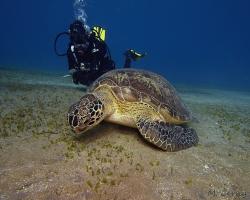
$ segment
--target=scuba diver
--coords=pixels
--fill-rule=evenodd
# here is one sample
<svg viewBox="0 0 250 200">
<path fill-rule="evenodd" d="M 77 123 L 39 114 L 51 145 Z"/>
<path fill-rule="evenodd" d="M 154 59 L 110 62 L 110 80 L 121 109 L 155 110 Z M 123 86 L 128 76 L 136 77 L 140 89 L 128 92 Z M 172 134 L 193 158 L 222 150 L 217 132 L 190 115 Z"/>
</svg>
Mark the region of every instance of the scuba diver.
<svg viewBox="0 0 250 200">
<path fill-rule="evenodd" d="M 72 75 L 73 81 L 76 84 L 80 83 L 84 85 L 89 85 L 97 78 L 106 72 L 115 68 L 115 64 L 111 57 L 109 50 L 105 42 L 105 30 L 97 26 L 93 28 L 91 32 L 87 30 L 82 22 L 77 20 L 70 25 L 69 32 L 64 32 L 57 35 L 55 42 L 55 51 L 58 56 L 63 56 L 67 55 L 69 71 L 69 74 Z M 56 46 L 58 38 L 64 34 L 69 35 L 70 41 L 66 54 L 62 54 L 58 53 Z"/>
<path fill-rule="evenodd" d="M 105 36 L 106 30 L 99 26 L 92 27 L 91 32 L 87 30 L 83 22 L 78 19 L 71 24 L 68 32 L 63 32 L 58 34 L 55 40 L 54 48 L 55 52 L 58 56 L 67 56 L 68 61 L 69 73 L 72 77 L 74 83 L 77 84 L 90 85 L 94 81 L 100 76 L 105 73 L 111 70 L 115 69 L 115 63 L 112 59 L 109 49 L 105 41 Z M 68 47 L 67 52 L 63 54 L 58 53 L 56 45 L 58 38 L 64 34 L 69 36 L 70 40 Z M 131 61 L 135 61 L 141 58 L 146 54 L 140 54 L 131 49 L 129 49 L 124 53 L 125 57 L 125 63 L 124 67 L 128 68 L 131 64 Z"/>
</svg>

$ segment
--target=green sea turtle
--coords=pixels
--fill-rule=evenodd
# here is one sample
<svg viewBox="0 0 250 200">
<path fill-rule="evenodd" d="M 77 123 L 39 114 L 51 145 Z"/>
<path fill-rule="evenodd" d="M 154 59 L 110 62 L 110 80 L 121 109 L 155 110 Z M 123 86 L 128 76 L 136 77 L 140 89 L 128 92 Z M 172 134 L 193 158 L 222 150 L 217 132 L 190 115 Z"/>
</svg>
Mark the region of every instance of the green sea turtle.
<svg viewBox="0 0 250 200">
<path fill-rule="evenodd" d="M 190 147 L 198 143 L 198 137 L 194 129 L 187 127 L 187 122 L 191 120 L 192 118 L 190 113 L 182 102 L 176 91 L 169 82 L 159 75 L 148 71 L 133 69 L 117 69 L 109 72 L 98 78 L 89 88 L 87 94 L 82 97 L 79 101 L 71 106 L 68 113 L 68 121 L 72 129 L 76 134 L 80 134 L 92 128 L 98 124 L 103 120 L 135 128 L 137 128 L 142 136 L 149 142 L 166 151 L 176 151 Z"/>
</svg>

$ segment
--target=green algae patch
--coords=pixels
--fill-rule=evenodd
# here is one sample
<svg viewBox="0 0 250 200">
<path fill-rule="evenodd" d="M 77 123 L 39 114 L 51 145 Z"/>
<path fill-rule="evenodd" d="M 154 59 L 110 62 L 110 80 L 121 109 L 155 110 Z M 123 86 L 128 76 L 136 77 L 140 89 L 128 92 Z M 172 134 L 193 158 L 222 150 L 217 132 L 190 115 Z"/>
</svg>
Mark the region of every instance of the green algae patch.
<svg viewBox="0 0 250 200">
<path fill-rule="evenodd" d="M 156 179 L 156 175 L 154 170 L 152 176 L 152 180 L 155 180 Z"/>
<path fill-rule="evenodd" d="M 193 181 L 190 177 L 189 179 L 185 180 L 184 183 L 185 185 L 190 186 L 192 185 Z"/>
<path fill-rule="evenodd" d="M 125 173 L 121 173 L 120 176 L 120 177 L 124 178 L 129 177 L 129 174 L 124 172 Z"/>
<path fill-rule="evenodd" d="M 111 186 L 115 186 L 116 185 L 116 181 L 115 180 L 111 180 L 110 183 Z"/>
<path fill-rule="evenodd" d="M 143 166 L 139 163 L 137 163 L 136 166 L 136 171 L 141 172 L 144 170 Z"/>
<path fill-rule="evenodd" d="M 216 120 L 216 123 L 218 127 L 221 132 L 223 139 L 228 142 L 231 142 L 236 139 L 240 136 L 244 136 L 249 139 L 250 135 L 250 115 L 249 110 L 247 110 L 241 107 L 235 107 L 224 105 L 211 105 L 207 104 L 209 105 L 202 105 L 201 108 L 203 113 L 210 116 L 214 120 Z"/>
<path fill-rule="evenodd" d="M 158 160 L 153 160 L 155 161 L 151 161 L 148 163 L 152 166 L 159 166 L 160 165 L 160 161 Z"/>
<path fill-rule="evenodd" d="M 93 187 L 93 183 L 89 180 L 85 182 L 87 183 L 86 184 L 92 189 Z"/>
</svg>

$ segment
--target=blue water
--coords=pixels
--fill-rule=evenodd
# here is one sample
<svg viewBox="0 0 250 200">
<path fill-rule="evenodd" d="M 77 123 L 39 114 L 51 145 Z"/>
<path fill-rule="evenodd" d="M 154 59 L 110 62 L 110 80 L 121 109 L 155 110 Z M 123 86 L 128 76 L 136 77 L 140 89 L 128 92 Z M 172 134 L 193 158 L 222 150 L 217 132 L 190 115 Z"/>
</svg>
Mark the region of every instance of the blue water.
<svg viewBox="0 0 250 200">
<path fill-rule="evenodd" d="M 189 0 L 166 1 L 138 0 L 111 0 L 107 1 L 87 0 L 86 10 L 88 26 L 99 24 L 107 29 L 107 42 L 110 48 L 112 55 L 118 66 L 123 65 L 123 51 L 129 48 L 148 53 L 148 57 L 134 64 L 138 68 L 143 68 L 160 73 L 175 83 L 247 90 L 250 88 L 250 14 L 249 10 L 250 4 L 248 0 L 235 1 L 231 0 L 213 0 L 207 1 Z M 0 67 L 9 67 L 43 69 L 49 71 L 67 71 L 67 59 L 55 56 L 53 49 L 53 42 L 57 33 L 67 30 L 69 25 L 74 19 L 73 1 L 52 0 L 34 1 L 30 0 L 24 1 L 18 1 L 0 0 L 0 22 L 1 26 L 0 39 Z"/>
</svg>

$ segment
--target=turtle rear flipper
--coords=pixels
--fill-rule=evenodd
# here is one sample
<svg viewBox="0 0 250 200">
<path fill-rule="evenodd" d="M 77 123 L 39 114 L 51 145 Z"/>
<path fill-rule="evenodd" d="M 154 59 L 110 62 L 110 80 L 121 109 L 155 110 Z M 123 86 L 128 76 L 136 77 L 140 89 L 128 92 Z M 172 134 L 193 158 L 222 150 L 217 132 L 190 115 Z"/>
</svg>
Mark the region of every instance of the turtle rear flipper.
<svg viewBox="0 0 250 200">
<path fill-rule="evenodd" d="M 176 151 L 188 148 L 197 144 L 198 142 L 198 137 L 195 130 L 191 128 L 172 124 L 166 123 L 162 121 L 153 121 L 146 119 L 139 119 L 137 122 L 137 126 L 140 132 L 145 139 L 163 150 L 168 151 Z"/>
</svg>

